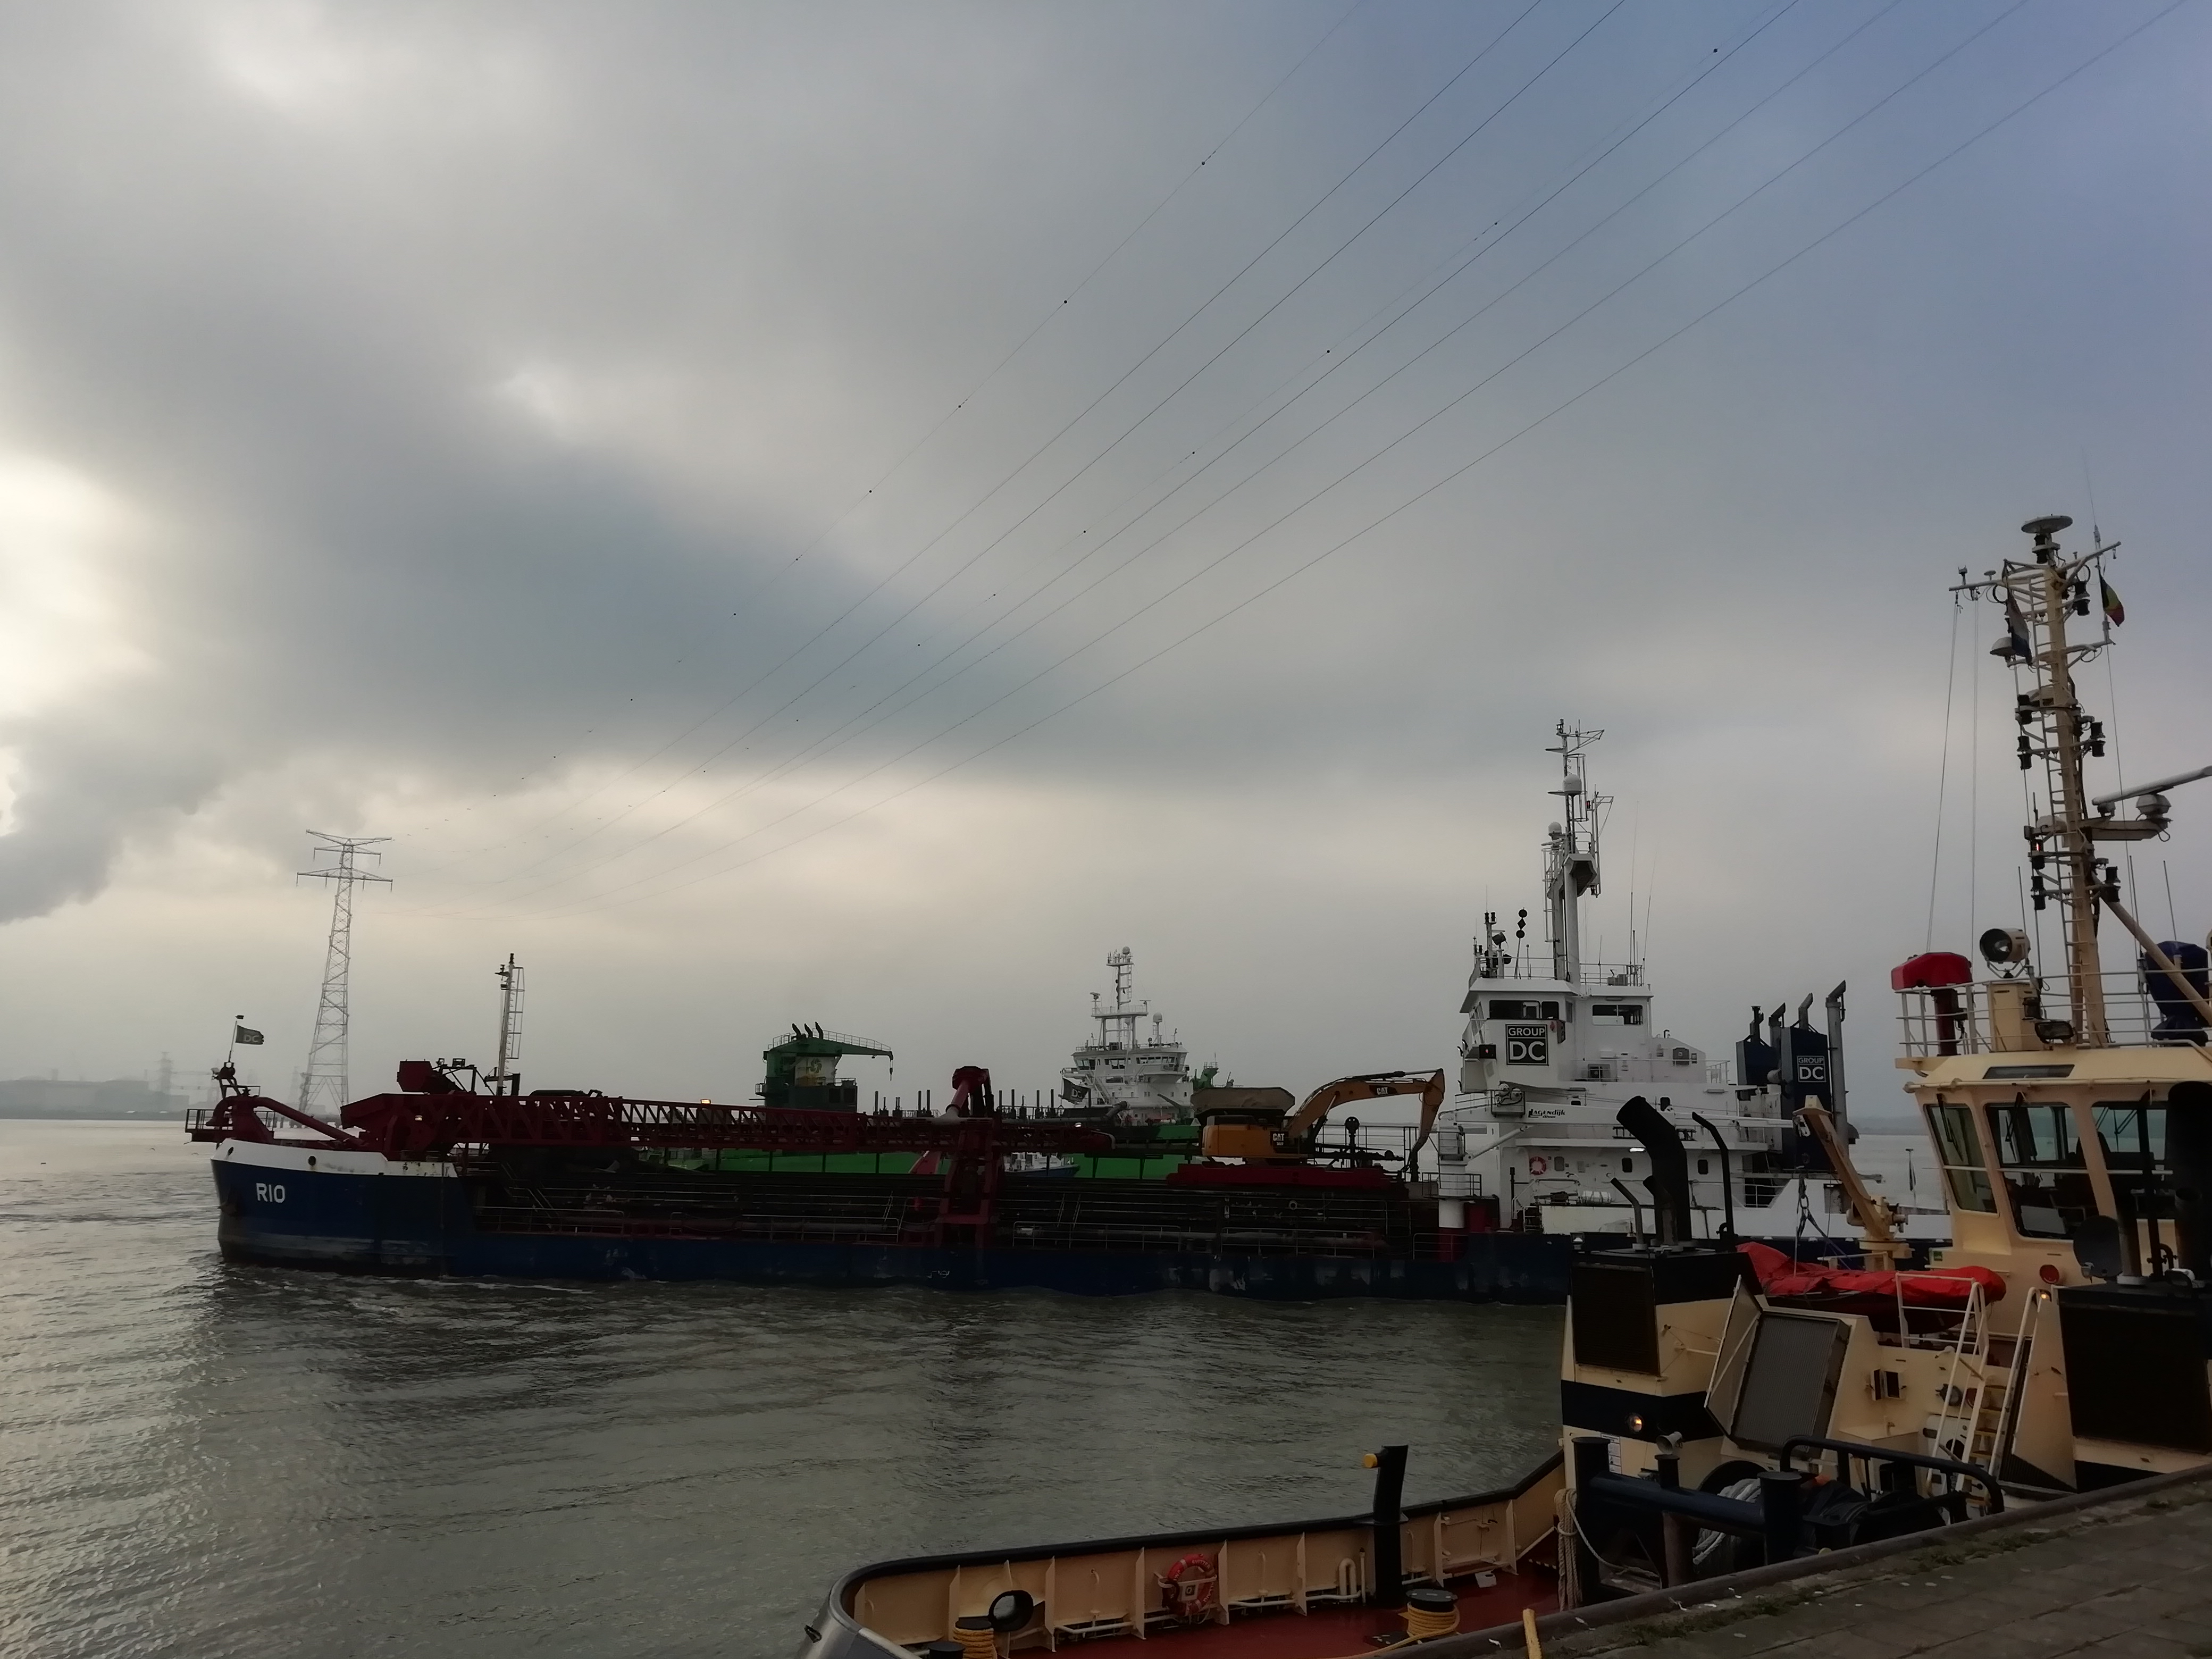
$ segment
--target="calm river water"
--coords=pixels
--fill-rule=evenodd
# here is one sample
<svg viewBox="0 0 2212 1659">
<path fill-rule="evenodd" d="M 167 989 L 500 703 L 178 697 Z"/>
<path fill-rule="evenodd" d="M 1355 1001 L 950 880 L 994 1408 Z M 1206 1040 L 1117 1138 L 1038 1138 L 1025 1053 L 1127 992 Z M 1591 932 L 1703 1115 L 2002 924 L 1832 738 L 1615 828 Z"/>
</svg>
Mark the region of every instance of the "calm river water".
<svg viewBox="0 0 2212 1659">
<path fill-rule="evenodd" d="M 229 1266 L 214 1253 L 215 1211 L 204 1157 L 171 1125 L 0 1121 L 0 1651 L 21 1659 L 118 1656 L 669 1656 L 783 1659 L 830 1578 L 856 1561 L 926 1551 L 1364 1510 L 1368 1446 L 1409 1442 L 1411 1499 L 1500 1484 L 1545 1455 L 1556 1422 L 1557 1310 L 1355 1304 L 1271 1306 L 1182 1295 L 1103 1302 L 1040 1295 L 368 1281 Z"/>
</svg>

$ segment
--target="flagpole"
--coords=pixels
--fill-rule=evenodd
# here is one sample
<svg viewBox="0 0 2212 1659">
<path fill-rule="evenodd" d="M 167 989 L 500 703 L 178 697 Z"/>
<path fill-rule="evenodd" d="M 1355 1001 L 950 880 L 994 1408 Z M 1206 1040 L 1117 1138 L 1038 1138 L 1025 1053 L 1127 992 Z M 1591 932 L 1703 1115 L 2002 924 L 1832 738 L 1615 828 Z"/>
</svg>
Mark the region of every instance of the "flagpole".
<svg viewBox="0 0 2212 1659">
<path fill-rule="evenodd" d="M 242 1013 L 234 1016 L 233 1035 L 226 1054 L 226 1065 L 234 1063 L 237 1032 L 242 1021 Z"/>
</svg>

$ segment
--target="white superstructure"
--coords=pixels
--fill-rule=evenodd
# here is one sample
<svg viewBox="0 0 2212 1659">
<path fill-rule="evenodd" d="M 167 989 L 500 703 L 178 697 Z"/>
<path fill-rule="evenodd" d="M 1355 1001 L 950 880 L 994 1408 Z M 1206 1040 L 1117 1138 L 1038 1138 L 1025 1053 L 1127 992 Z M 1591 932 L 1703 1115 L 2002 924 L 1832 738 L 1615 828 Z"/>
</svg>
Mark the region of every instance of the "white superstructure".
<svg viewBox="0 0 2212 1659">
<path fill-rule="evenodd" d="M 1558 725 L 1562 812 L 1546 834 L 1542 939 L 1528 939 L 1528 911 L 1516 914 L 1510 937 L 1496 912 L 1486 915 L 1465 999 L 1460 1092 L 1437 1134 L 1441 1224 L 1561 1232 L 1642 1231 L 1650 1160 L 1616 1115 L 1629 1098 L 1641 1095 L 1673 1122 L 1684 1141 L 1698 1234 L 1717 1234 L 1733 1205 L 1735 1230 L 1743 1237 L 1780 1240 L 1850 1231 L 1832 1181 L 1782 1167 L 1792 1140 L 1782 1090 L 1765 1077 L 1737 1080 L 1705 1049 L 1659 1026 L 1644 963 L 1635 957 L 1613 964 L 1583 957 L 1581 903 L 1601 891 L 1600 836 L 1608 798 L 1589 790 L 1586 751 L 1603 733 Z M 1906 1217 L 1907 1237 L 1946 1237 L 1943 1211 Z M 1832 1097 L 1823 1073 L 1818 1092 Z"/>
<path fill-rule="evenodd" d="M 1126 945 L 1106 959 L 1114 975 L 1113 1002 L 1104 1006 L 1103 994 L 1093 992 L 1091 1018 L 1097 1027 L 1092 1041 L 1076 1049 L 1062 1074 L 1062 1099 L 1076 1108 L 1101 1110 L 1118 1121 L 1141 1122 L 1173 1121 L 1190 1115 L 1193 1082 L 1187 1067 L 1187 1050 L 1175 1033 L 1162 1034 L 1164 1018 L 1132 996 L 1133 953 Z M 1142 1027 L 1150 1023 L 1150 1041 L 1145 1039 Z"/>
</svg>

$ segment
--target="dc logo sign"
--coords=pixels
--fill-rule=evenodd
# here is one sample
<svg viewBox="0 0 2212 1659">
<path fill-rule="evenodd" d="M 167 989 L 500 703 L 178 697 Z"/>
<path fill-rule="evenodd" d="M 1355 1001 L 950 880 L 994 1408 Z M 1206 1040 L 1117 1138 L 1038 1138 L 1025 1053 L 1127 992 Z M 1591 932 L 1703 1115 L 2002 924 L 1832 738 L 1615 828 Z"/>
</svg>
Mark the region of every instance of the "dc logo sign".
<svg viewBox="0 0 2212 1659">
<path fill-rule="evenodd" d="M 1505 1031 L 1504 1060 L 1507 1064 L 1541 1066 L 1548 1064 L 1549 1033 L 1547 1025 L 1508 1025 Z"/>
<path fill-rule="evenodd" d="M 1827 1069 L 1824 1059 L 1805 1059 L 1799 1061 L 1796 1066 L 1796 1080 L 1801 1084 L 1812 1084 L 1825 1085 L 1827 1079 Z"/>
</svg>

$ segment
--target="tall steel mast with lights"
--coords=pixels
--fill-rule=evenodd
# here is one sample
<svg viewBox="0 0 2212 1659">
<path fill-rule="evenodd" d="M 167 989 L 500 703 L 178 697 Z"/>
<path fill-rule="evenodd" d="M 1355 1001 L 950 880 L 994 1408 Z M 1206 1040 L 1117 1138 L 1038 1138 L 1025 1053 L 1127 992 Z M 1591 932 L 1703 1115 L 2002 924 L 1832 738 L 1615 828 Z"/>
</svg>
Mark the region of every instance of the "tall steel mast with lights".
<svg viewBox="0 0 2212 1659">
<path fill-rule="evenodd" d="M 2008 561 L 1973 580 L 1962 568 L 1954 592 L 2002 605 L 2006 628 L 1990 652 L 2024 674 L 2028 684 L 2016 692 L 2017 751 L 2021 771 L 2043 767 L 2044 796 L 2024 827 L 2030 870 L 2029 895 L 2035 911 L 2057 904 L 2066 939 L 2069 1018 L 2044 1021 L 2043 1040 L 2057 1044 L 2101 1048 L 2112 1042 L 2098 939 L 2099 907 L 2111 909 L 2163 969 L 2172 965 L 2119 901 L 2118 871 L 2098 850 L 2099 842 L 2144 840 L 2166 832 L 2169 802 L 2151 786 L 2090 799 L 2083 779 L 2083 759 L 2105 755 L 2104 725 L 2083 711 L 2075 688 L 2074 668 L 2104 650 L 2112 641 L 2108 613 L 2094 637 L 2071 638 L 2068 619 L 2092 615 L 2092 580 L 2100 599 L 2109 592 L 2105 562 L 2120 544 L 2100 539 L 2086 552 L 2069 556 L 2058 544 L 2057 536 L 2074 523 L 2069 516 L 2056 514 L 2030 520 L 2021 529 L 2033 539 L 2029 558 Z M 2136 816 L 2115 817 L 2117 805 L 2133 795 Z M 2189 779 L 2162 780 L 2165 787 Z"/>
<path fill-rule="evenodd" d="M 1556 726 L 1557 745 L 1547 750 L 1562 757 L 1562 781 L 1554 794 L 1564 800 L 1563 821 L 1549 827 L 1547 853 L 1546 888 L 1554 978 L 1570 985 L 1579 983 L 1582 971 L 1579 899 L 1601 892 L 1599 855 L 1600 812 L 1611 798 L 1589 794 L 1585 770 L 1587 750 L 1604 735 L 1602 731 L 1571 728 L 1562 720 Z"/>
</svg>

